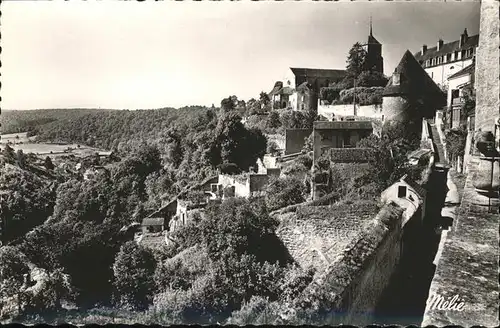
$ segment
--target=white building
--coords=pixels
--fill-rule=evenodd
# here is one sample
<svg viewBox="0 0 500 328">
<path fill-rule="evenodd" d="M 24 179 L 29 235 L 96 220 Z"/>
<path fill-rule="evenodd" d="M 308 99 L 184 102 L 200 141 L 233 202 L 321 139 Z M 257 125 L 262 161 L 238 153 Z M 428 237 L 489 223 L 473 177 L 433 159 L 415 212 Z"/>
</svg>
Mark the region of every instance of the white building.
<svg viewBox="0 0 500 328">
<path fill-rule="evenodd" d="M 448 108 L 450 115 L 449 121 L 451 128 L 458 128 L 460 123 L 461 110 L 464 102 L 464 88 L 468 86 L 473 86 L 475 69 L 475 65 L 474 63 L 454 74 L 448 77 L 447 109 Z"/>
<path fill-rule="evenodd" d="M 471 65 L 479 43 L 479 35 L 469 36 L 466 28 L 458 40 L 447 43 L 440 39 L 437 42 L 436 47 L 431 48 L 427 48 L 427 45 L 423 45 L 421 50 L 414 55 L 418 62 L 423 66 L 425 70 L 434 81 L 437 84 L 447 89 L 448 77 L 470 65 Z"/>
</svg>

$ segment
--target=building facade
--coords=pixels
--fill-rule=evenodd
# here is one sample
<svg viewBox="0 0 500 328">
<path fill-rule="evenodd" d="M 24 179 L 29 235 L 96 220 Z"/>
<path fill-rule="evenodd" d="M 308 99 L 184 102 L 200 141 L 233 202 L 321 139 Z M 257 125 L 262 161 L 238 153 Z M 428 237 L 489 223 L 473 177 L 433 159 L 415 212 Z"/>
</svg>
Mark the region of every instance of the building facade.
<svg viewBox="0 0 500 328">
<path fill-rule="evenodd" d="M 449 126 L 453 129 L 458 128 L 461 122 L 462 114 L 462 108 L 464 103 L 464 99 L 465 91 L 467 87 L 473 88 L 474 86 L 475 64 L 473 63 L 462 70 L 452 75 L 448 79 L 447 105 L 448 115 L 447 119 Z"/>
<path fill-rule="evenodd" d="M 469 36 L 466 28 L 457 40 L 447 43 L 440 39 L 437 42 L 436 47 L 428 48 L 427 45 L 423 45 L 421 50 L 414 54 L 415 58 L 433 80 L 437 84 L 444 89 L 447 89 L 448 77 L 454 74 L 472 64 L 479 42 L 479 35 Z"/>
</svg>

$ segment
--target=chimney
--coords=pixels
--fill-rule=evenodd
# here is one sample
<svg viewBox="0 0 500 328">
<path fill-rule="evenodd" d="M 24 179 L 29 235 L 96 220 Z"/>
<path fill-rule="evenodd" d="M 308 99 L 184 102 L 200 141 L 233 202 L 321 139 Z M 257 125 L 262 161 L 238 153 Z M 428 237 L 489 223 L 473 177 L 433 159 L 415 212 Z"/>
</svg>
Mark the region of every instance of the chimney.
<svg viewBox="0 0 500 328">
<path fill-rule="evenodd" d="M 421 54 L 424 55 L 426 53 L 427 49 L 427 45 L 424 44 L 422 47 Z"/>
<path fill-rule="evenodd" d="M 462 48 L 465 43 L 466 41 L 467 43 L 468 36 L 467 29 L 465 28 L 463 33 L 461 34 L 459 44 L 459 48 Z"/>
<path fill-rule="evenodd" d="M 444 42 L 443 41 L 442 39 L 439 39 L 437 43 L 437 51 L 440 51 L 442 47 Z"/>
</svg>

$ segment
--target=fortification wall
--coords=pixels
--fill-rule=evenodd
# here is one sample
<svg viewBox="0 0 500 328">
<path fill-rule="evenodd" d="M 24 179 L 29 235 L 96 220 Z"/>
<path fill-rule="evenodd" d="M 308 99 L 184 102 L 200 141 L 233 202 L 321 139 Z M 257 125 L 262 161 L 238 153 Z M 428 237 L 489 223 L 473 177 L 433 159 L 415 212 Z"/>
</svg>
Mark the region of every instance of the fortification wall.
<svg viewBox="0 0 500 328">
<path fill-rule="evenodd" d="M 321 104 L 321 101 L 319 101 L 318 106 L 318 114 L 326 117 L 330 120 L 337 115 L 342 117 L 347 116 L 358 116 L 370 118 L 375 118 L 380 119 L 382 116 L 382 105 L 356 105 L 356 113 L 355 113 L 353 104 L 335 105 L 327 105 Z"/>
<path fill-rule="evenodd" d="M 330 263 L 325 271 L 317 275 L 313 281 L 295 302 L 302 308 L 312 308 L 313 310 L 328 309 L 329 315 L 326 319 L 329 325 L 339 323 L 361 325 L 372 323 L 372 315 L 382 293 L 387 286 L 400 260 L 402 228 L 403 209 L 393 203 L 386 205 L 379 211 L 374 219 L 366 224 L 364 228 L 335 260 Z"/>
</svg>

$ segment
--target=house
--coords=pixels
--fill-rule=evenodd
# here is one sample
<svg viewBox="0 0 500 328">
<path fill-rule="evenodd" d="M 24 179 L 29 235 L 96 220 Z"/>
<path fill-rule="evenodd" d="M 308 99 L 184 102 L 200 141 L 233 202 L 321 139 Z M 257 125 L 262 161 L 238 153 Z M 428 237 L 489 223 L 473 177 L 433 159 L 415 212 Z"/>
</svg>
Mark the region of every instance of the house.
<svg viewBox="0 0 500 328">
<path fill-rule="evenodd" d="M 326 182 L 320 175 L 318 179 L 316 176 L 317 171 L 316 164 L 323 154 L 327 153 L 330 160 L 337 163 L 346 162 L 350 163 L 355 162 L 367 162 L 371 154 L 362 148 L 355 149 L 357 142 L 373 133 L 373 126 L 371 121 L 316 121 L 313 125 L 313 173 L 315 178 L 311 182 L 311 196 L 313 200 L 319 199 L 322 195 L 322 187 Z"/>
<path fill-rule="evenodd" d="M 408 49 L 397 66 L 383 91 L 382 116 L 382 120 L 391 120 L 403 122 L 414 121 L 420 121 L 424 118 L 434 118 L 437 108 L 442 108 L 446 103 L 446 97 L 444 93 L 434 81 L 430 77 Z"/>
<path fill-rule="evenodd" d="M 448 77 L 448 86 L 447 105 L 447 109 L 449 114 L 447 118 L 448 119 L 449 127 L 453 129 L 458 128 L 461 122 L 462 112 L 462 107 L 464 103 L 464 92 L 467 87 L 474 88 L 475 63 L 473 62 L 472 64 L 459 71 L 452 75 Z"/>
<path fill-rule="evenodd" d="M 271 168 L 266 170 L 266 174 L 252 173 L 246 173 L 234 175 L 224 174 L 219 174 L 219 184 L 223 191 L 223 198 L 232 197 L 242 197 L 246 198 L 263 196 L 264 193 L 271 176 L 279 176 L 280 172 L 279 168 L 273 169 Z"/>
<path fill-rule="evenodd" d="M 405 209 L 404 215 L 405 217 L 403 224 L 412 217 L 414 216 L 417 211 L 420 211 L 420 215 L 422 222 L 425 214 L 426 196 L 426 190 L 421 186 L 404 175 L 401 179 L 390 186 L 381 193 L 381 202 L 386 203 L 393 202 Z"/>
<path fill-rule="evenodd" d="M 421 50 L 415 54 L 415 58 L 420 65 L 424 68 L 426 73 L 430 76 L 435 83 L 447 89 L 448 81 L 449 77 L 459 71 L 472 64 L 479 42 L 479 35 L 468 36 L 467 28 L 465 29 L 458 40 L 446 43 L 442 39 L 438 39 L 436 47 L 427 48 L 427 45 L 423 45 Z"/>
<path fill-rule="evenodd" d="M 109 174 L 109 171 L 103 166 L 94 166 L 94 167 L 87 169 L 83 174 L 83 176 L 84 180 L 88 180 L 96 178 L 98 175 L 98 174 L 102 173 Z"/>
<path fill-rule="evenodd" d="M 144 233 L 154 233 L 161 232 L 166 229 L 165 228 L 165 219 L 161 217 L 155 217 L 151 218 L 144 218 L 141 224 L 143 234 Z"/>
<path fill-rule="evenodd" d="M 331 148 L 354 148 L 359 140 L 369 136 L 373 133 L 373 126 L 371 121 L 316 121 L 313 125 L 313 162 L 315 163 L 320 156 L 327 150 Z"/>
</svg>

